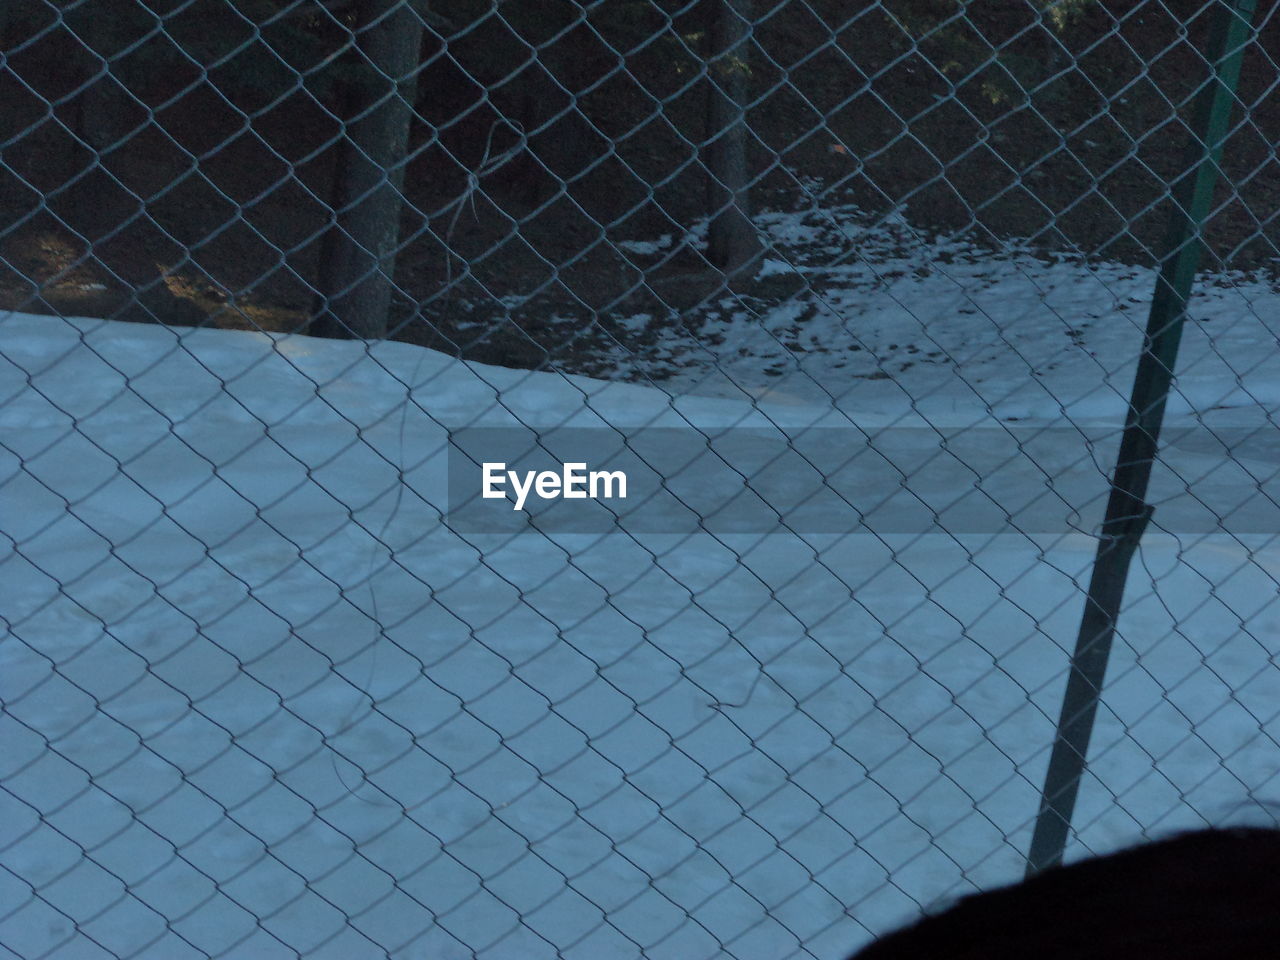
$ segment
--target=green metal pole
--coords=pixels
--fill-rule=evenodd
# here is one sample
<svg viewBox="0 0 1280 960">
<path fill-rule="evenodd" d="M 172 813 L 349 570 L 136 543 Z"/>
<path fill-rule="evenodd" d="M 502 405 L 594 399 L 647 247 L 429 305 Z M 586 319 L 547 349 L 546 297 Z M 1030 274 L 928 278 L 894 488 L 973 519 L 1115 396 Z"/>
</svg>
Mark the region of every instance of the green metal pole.
<svg viewBox="0 0 1280 960">
<path fill-rule="evenodd" d="M 1203 248 L 1202 229 L 1210 210 L 1245 47 L 1251 39 L 1256 0 L 1220 0 L 1210 39 L 1208 57 L 1214 73 L 1197 95 L 1193 119 L 1194 137 L 1187 171 L 1170 186 L 1174 207 L 1165 251 L 1156 285 L 1103 525 L 1028 857 L 1027 876 L 1062 862 L 1130 563 L 1153 510 L 1145 501 L 1189 298 Z"/>
</svg>

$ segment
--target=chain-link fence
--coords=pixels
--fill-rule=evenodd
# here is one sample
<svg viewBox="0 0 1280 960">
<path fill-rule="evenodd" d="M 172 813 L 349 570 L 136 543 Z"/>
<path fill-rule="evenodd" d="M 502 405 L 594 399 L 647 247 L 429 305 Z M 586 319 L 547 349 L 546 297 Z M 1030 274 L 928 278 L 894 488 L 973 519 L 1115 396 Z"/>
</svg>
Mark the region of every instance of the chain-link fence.
<svg viewBox="0 0 1280 960">
<path fill-rule="evenodd" d="M 601 3 L 428 0 L 9 0 L 0 7 L 0 356 L 3 360 L 3 713 L 0 942 L 9 957 L 838 957 L 955 896 L 1017 880 L 1025 869 L 1206 823 L 1273 820 L 1280 789 L 1280 432 L 1278 20 L 1269 6 L 1221 0 L 611 0 Z"/>
</svg>

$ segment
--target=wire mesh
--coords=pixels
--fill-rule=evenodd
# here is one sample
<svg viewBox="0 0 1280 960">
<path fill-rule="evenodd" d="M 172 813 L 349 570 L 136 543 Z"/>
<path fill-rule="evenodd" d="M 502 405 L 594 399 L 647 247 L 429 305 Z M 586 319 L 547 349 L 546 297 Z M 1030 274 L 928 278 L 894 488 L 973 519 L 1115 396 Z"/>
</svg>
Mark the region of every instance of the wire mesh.
<svg viewBox="0 0 1280 960">
<path fill-rule="evenodd" d="M 0 356 L 3 362 L 3 888 L 0 946 L 33 957 L 838 957 L 953 897 L 1021 876 L 1176 180 L 1187 169 L 1188 107 L 1210 74 L 1204 51 L 1219 0 L 875 0 L 739 0 L 495 3 L 478 0 L 13 0 L 0 8 Z M 1277 266 L 1277 18 L 1264 9 L 1250 34 L 1151 496 L 1157 512 L 1136 559 L 1071 834 L 1070 858 L 1200 824 L 1273 819 L 1280 769 Z M 479 497 L 473 469 L 491 448 L 531 464 L 592 458 L 611 444 L 633 459 L 636 506 L 568 503 L 540 517 Z"/>
</svg>

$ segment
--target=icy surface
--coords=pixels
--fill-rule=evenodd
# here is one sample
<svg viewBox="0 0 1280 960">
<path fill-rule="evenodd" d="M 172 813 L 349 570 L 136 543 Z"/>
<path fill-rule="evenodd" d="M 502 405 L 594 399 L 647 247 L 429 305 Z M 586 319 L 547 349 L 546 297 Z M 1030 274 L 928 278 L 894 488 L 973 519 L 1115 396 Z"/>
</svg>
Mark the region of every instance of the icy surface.
<svg viewBox="0 0 1280 960">
<path fill-rule="evenodd" d="M 0 317 L 3 526 L 11 548 L 0 563 L 4 748 L 0 847 L 7 872 L 0 940 L 19 956 L 247 957 L 566 958 L 836 957 L 944 899 L 1019 877 L 1095 542 L 1089 536 L 458 536 L 441 523 L 446 428 L 478 423 L 658 425 L 1120 423 L 1152 276 L 1120 265 L 1049 264 L 1014 253 L 1004 260 L 958 257 L 924 275 L 850 264 L 842 285 L 804 315 L 755 318 L 726 309 L 715 365 L 689 369 L 663 389 L 472 365 L 417 348 L 17 315 Z M 1078 814 L 1072 856 L 1250 812 L 1280 796 L 1279 547 L 1275 535 L 1178 536 L 1154 530 L 1135 564 Z M 1253 277 L 1205 286 L 1186 333 L 1172 421 L 1274 428 L 1280 396 L 1279 297 Z M 851 326 L 889 378 L 866 378 L 823 353 L 788 349 L 785 376 L 758 376 L 760 345 L 788 330 L 799 345 L 829 342 Z M 771 225 L 807 237 L 801 215 Z M 796 257 L 765 270 L 811 270 Z M 934 350 L 948 363 L 908 362 Z"/>
</svg>

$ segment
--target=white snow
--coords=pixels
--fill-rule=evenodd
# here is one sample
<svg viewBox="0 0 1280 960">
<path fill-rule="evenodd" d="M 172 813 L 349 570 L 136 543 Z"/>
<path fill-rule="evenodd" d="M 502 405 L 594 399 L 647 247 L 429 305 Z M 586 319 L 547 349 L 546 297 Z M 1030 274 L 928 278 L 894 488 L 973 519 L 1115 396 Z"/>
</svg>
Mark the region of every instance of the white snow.
<svg viewBox="0 0 1280 960">
<path fill-rule="evenodd" d="M 1019 878 L 1095 543 L 1088 535 L 459 536 L 442 524 L 445 429 L 475 423 L 553 425 L 861 425 L 1120 424 L 1152 276 L 1117 264 L 1047 263 L 1016 253 L 1004 259 L 966 254 L 919 277 L 882 259 L 826 268 L 843 278 L 806 317 L 727 312 L 714 366 L 690 367 L 663 389 L 466 364 L 420 348 L 5 314 L 0 319 L 3 526 L 11 548 L 0 563 L 3 610 L 3 903 L 0 940 L 16 956 L 415 958 L 835 958 L 944 899 Z M 1280 799 L 1280 545 L 1274 532 L 1184 536 L 1153 529 L 1135 562 L 1079 808 L 1072 857 L 1206 822 L 1262 816 L 1257 803 Z M 1280 390 L 1276 292 L 1255 277 L 1202 286 L 1187 327 L 1171 423 L 1274 429 Z M 786 376 L 752 374 L 784 329 L 804 343 L 828 343 L 852 323 L 867 347 L 843 368 L 829 356 L 778 348 Z M 1079 447 L 1055 451 L 1063 463 L 1085 463 L 1101 493 L 1110 460 Z M 958 361 L 903 367 L 907 343 Z M 1255 475 L 1274 485 L 1276 460 L 1264 451 Z M 803 240 L 802 214 L 777 226 Z"/>
<path fill-rule="evenodd" d="M 673 239 L 671 234 L 663 234 L 654 240 L 624 240 L 616 241 L 615 246 L 624 251 L 635 254 L 645 256 L 655 255 L 671 247 Z"/>
</svg>

